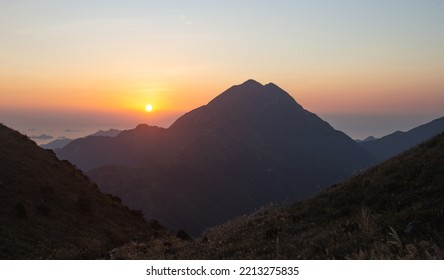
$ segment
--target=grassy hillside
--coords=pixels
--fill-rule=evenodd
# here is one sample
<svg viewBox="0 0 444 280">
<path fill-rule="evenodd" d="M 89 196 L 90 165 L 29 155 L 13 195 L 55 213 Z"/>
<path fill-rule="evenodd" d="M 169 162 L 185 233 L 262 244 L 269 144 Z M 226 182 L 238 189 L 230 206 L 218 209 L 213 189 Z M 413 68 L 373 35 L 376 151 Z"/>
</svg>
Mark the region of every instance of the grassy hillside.
<svg viewBox="0 0 444 280">
<path fill-rule="evenodd" d="M 39 147 L 25 136 L 0 124 L 0 259 L 87 259 L 104 257 L 108 251 L 119 245 L 142 238 L 148 240 L 160 233 L 148 225 L 139 212 L 130 210 L 121 204 L 118 198 L 101 193 L 96 186 L 80 171 L 66 161 L 59 161 L 53 152 Z"/>
<path fill-rule="evenodd" d="M 116 256 L 122 258 L 234 259 L 440 259 L 444 257 L 444 133 L 344 183 L 332 187 L 328 190 L 310 199 L 285 207 L 269 206 L 249 216 L 245 216 L 207 231 L 198 240 L 188 241 L 176 239 L 161 241 L 128 244 L 120 248 Z"/>
</svg>

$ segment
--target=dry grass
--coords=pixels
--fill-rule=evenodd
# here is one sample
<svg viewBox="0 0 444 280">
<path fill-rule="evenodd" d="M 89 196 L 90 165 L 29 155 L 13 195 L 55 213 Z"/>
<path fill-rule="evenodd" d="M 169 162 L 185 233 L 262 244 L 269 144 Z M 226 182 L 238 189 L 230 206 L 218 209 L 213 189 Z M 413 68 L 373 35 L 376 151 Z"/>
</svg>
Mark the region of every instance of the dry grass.
<svg viewBox="0 0 444 280">
<path fill-rule="evenodd" d="M 360 210 L 356 219 L 357 223 L 358 223 L 359 227 L 363 232 L 366 235 L 370 238 L 374 236 L 378 229 L 376 225 L 376 221 L 375 217 L 371 211 L 371 210 L 367 208 L 363 205 Z"/>
</svg>

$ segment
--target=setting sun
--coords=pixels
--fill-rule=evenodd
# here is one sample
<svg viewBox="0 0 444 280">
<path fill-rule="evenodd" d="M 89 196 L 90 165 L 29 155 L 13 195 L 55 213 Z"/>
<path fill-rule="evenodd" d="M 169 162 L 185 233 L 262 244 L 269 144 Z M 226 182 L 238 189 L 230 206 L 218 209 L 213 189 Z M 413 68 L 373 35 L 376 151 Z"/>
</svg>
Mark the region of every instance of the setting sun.
<svg viewBox="0 0 444 280">
<path fill-rule="evenodd" d="M 151 112 L 153 110 L 153 106 L 151 104 L 147 104 L 145 107 L 145 109 L 147 112 Z"/>
</svg>

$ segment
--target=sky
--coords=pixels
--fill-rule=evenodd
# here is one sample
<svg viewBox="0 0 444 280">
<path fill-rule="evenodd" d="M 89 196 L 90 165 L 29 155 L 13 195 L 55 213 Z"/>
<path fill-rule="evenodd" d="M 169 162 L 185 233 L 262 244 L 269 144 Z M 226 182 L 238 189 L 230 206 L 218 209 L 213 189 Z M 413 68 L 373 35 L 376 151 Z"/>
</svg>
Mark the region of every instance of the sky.
<svg viewBox="0 0 444 280">
<path fill-rule="evenodd" d="M 381 136 L 397 130 L 405 130 L 444 115 L 444 1 L 436 0 L 411 1 L 407 0 L 364 1 L 356 0 L 319 1 L 275 0 L 174 1 L 98 0 L 0 0 L 0 121 L 25 133 L 52 133 L 56 136 L 70 136 L 68 132 L 78 131 L 83 133 L 106 128 L 130 128 L 142 123 L 167 127 L 179 116 L 208 102 L 229 87 L 251 78 L 263 83 L 273 82 L 288 92 L 303 106 L 354 138 L 363 138 L 369 135 Z M 146 104 L 152 104 L 153 112 L 145 112 Z"/>
</svg>

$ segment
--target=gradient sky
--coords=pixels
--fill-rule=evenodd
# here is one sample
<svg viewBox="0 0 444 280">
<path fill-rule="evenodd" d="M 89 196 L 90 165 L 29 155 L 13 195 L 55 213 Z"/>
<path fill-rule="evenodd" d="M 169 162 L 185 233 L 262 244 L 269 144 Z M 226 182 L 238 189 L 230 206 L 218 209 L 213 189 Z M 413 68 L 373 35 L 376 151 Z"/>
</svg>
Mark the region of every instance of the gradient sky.
<svg viewBox="0 0 444 280">
<path fill-rule="evenodd" d="M 380 136 L 398 129 L 408 129 L 443 115 L 444 101 L 444 0 L 326 1 L 240 0 L 234 1 L 156 1 L 28 0 L 0 1 L 0 121 L 22 131 L 32 128 L 43 130 L 56 127 L 68 129 L 130 127 L 140 123 L 167 126 L 183 113 L 206 103 L 230 86 L 252 78 L 262 83 L 274 82 L 288 92 L 302 105 L 353 137 Z M 143 109 L 148 102 L 154 105 L 154 112 L 148 113 Z"/>
</svg>

